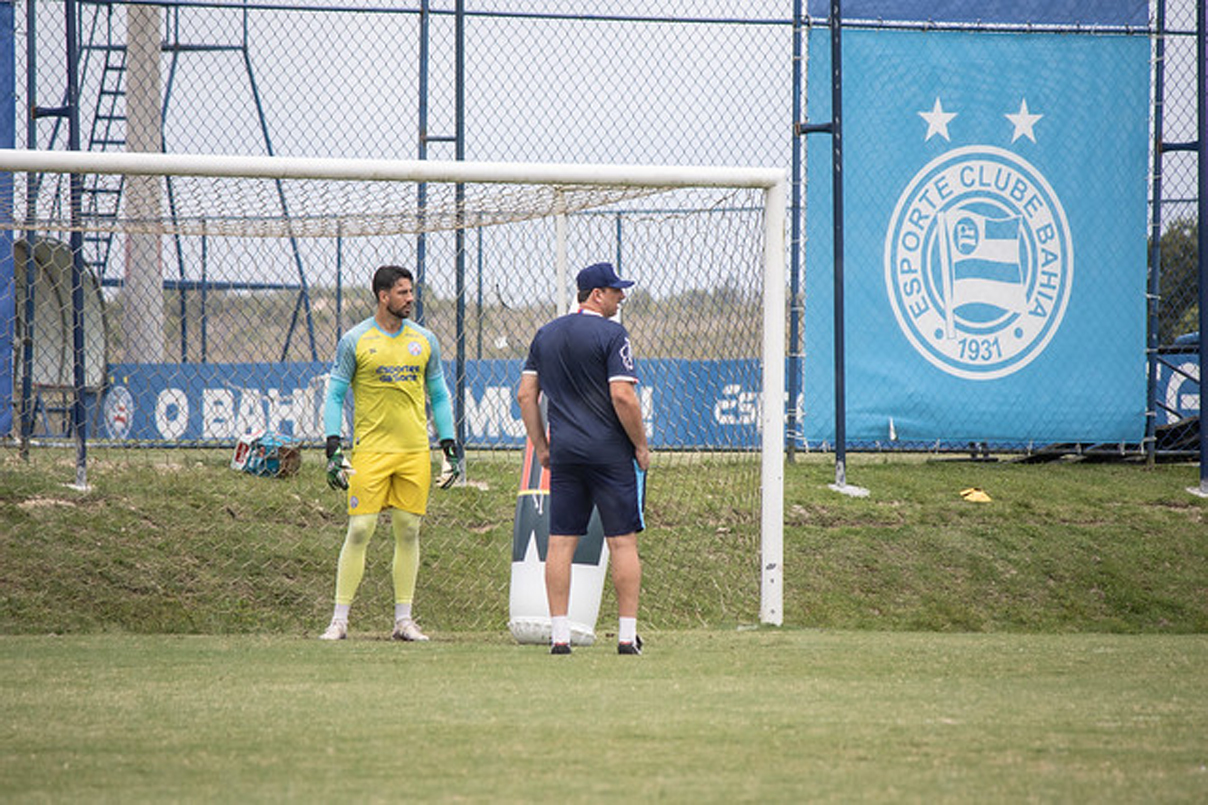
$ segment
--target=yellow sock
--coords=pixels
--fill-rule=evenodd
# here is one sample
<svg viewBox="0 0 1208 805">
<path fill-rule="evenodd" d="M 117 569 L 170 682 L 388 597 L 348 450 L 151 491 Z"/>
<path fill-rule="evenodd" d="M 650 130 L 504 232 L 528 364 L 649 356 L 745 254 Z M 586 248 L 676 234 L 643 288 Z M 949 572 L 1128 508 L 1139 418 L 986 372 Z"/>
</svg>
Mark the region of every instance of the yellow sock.
<svg viewBox="0 0 1208 805">
<path fill-rule="evenodd" d="M 413 600 L 418 575 L 420 554 L 419 537 L 421 517 L 413 513 L 395 509 L 392 513 L 392 527 L 395 538 L 395 547 L 392 568 L 392 573 L 396 604 L 410 604 Z"/>
<path fill-rule="evenodd" d="M 351 605 L 364 573 L 367 547 L 376 526 L 377 514 L 350 515 L 347 533 L 339 555 L 335 599 L 337 605 Z"/>
</svg>

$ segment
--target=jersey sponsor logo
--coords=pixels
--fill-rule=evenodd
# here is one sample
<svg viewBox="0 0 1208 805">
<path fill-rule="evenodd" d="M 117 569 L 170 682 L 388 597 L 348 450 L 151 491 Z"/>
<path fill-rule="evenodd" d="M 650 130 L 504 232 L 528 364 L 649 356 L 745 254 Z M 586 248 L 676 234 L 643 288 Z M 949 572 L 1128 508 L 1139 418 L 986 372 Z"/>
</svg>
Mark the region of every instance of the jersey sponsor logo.
<svg viewBox="0 0 1208 805">
<path fill-rule="evenodd" d="M 399 383 L 414 382 L 418 379 L 420 372 L 420 367 L 415 365 L 383 365 L 375 368 L 375 373 L 379 381 L 385 383 Z"/>
<path fill-rule="evenodd" d="M 957 377 L 978 380 L 1001 378 L 1020 370 L 1042 353 L 1060 327 L 1070 296 L 1073 278 L 1073 246 L 1067 218 L 1059 197 L 1039 170 L 1020 155 L 994 146 L 978 145 L 951 149 L 932 160 L 914 175 L 900 195 L 886 232 L 884 251 L 885 285 L 897 324 L 916 351 L 937 368 Z"/>
</svg>

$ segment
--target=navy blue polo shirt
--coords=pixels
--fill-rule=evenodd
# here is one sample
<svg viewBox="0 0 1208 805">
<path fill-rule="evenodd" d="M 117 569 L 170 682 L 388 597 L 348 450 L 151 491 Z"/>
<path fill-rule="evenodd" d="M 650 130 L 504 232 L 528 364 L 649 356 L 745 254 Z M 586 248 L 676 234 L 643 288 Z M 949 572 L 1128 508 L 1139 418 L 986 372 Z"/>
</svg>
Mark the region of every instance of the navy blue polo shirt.
<svg viewBox="0 0 1208 805">
<path fill-rule="evenodd" d="M 540 388 L 547 400 L 551 464 L 572 463 L 629 463 L 634 459 L 634 449 L 612 405 L 609 385 L 611 381 L 638 382 L 628 333 L 621 324 L 589 311 L 580 311 L 557 318 L 539 329 L 532 341 L 523 372 L 537 375 Z"/>
</svg>

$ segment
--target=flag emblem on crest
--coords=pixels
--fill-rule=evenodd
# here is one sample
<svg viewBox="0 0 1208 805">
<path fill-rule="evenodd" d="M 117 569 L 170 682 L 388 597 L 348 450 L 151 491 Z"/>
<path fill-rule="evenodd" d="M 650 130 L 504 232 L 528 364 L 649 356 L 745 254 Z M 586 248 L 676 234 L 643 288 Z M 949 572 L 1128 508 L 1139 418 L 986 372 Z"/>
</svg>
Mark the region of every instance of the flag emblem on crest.
<svg viewBox="0 0 1208 805">
<path fill-rule="evenodd" d="M 884 261 L 887 294 L 899 327 L 917 352 L 941 370 L 959 377 L 979 380 L 1000 378 L 1019 370 L 1041 354 L 1061 324 L 1073 281 L 1073 247 L 1066 215 L 1057 194 L 1037 168 L 1012 151 L 985 145 L 956 148 L 939 155 L 917 172 L 900 195 L 886 232 Z"/>
<path fill-rule="evenodd" d="M 941 212 L 938 217 L 946 315 L 946 333 L 949 338 L 955 337 L 955 311 L 967 305 L 984 305 L 1007 312 L 1024 313 L 1027 309 L 1019 237 L 1021 220 L 1019 216 L 994 219 L 976 213 L 958 210 L 954 212 Z"/>
</svg>

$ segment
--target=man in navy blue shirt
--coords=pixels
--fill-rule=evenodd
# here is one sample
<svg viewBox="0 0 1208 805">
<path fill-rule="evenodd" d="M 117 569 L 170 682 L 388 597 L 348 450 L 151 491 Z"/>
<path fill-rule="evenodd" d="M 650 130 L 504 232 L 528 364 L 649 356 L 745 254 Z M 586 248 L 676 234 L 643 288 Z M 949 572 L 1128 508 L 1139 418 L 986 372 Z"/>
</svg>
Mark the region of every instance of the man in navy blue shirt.
<svg viewBox="0 0 1208 805">
<path fill-rule="evenodd" d="M 631 281 L 620 278 L 610 263 L 597 263 L 584 268 L 577 276 L 579 311 L 553 320 L 541 328 L 532 341 L 520 383 L 518 399 L 527 434 L 541 462 L 550 471 L 550 536 L 544 572 L 552 627 L 551 654 L 570 654 L 569 597 L 572 560 L 580 537 L 586 533 L 593 507 L 597 508 L 608 543 L 619 610 L 618 653 L 641 654 L 641 641 L 636 632 L 641 570 L 636 534 L 644 529 L 643 505 L 645 476 L 651 458 L 635 386 L 638 381 L 628 332 L 614 319 Z M 550 429 L 548 439 L 543 425 L 539 401 L 544 392 Z"/>
</svg>

